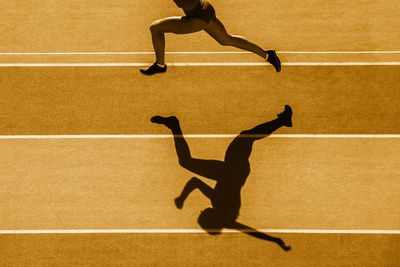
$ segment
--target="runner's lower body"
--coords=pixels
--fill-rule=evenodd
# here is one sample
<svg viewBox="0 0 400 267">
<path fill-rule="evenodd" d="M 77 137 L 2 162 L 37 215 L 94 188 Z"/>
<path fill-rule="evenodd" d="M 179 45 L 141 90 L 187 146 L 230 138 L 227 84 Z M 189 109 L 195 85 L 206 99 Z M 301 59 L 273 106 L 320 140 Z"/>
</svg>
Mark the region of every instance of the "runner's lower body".
<svg viewBox="0 0 400 267">
<path fill-rule="evenodd" d="M 281 64 L 279 59 L 274 50 L 265 50 L 256 44 L 241 36 L 228 34 L 222 22 L 216 17 L 214 9 L 211 4 L 206 1 L 203 4 L 185 16 L 181 17 L 170 17 L 155 21 L 150 27 L 154 51 L 155 51 L 156 61 L 153 65 L 145 69 L 141 69 L 142 74 L 149 75 L 166 72 L 167 68 L 165 64 L 165 33 L 184 34 L 192 33 L 204 30 L 221 45 L 235 47 L 255 54 L 266 60 L 274 66 L 277 72 L 280 72 L 281 68 Z"/>
</svg>

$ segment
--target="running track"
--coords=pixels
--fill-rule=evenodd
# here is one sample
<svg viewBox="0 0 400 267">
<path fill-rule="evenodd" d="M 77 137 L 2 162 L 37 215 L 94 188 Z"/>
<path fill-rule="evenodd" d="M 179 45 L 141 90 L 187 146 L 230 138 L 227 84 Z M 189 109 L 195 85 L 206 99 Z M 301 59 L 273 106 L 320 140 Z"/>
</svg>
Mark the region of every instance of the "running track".
<svg viewBox="0 0 400 267">
<path fill-rule="evenodd" d="M 213 1 L 219 17 L 231 32 L 245 35 L 252 40 L 284 52 L 308 51 L 361 52 L 366 53 L 282 53 L 282 59 L 286 64 L 280 74 L 274 73 L 270 66 L 262 66 L 255 56 L 243 53 L 206 53 L 234 51 L 220 46 L 203 33 L 186 36 L 167 36 L 168 59 L 172 63 L 168 73 L 151 78 L 138 75 L 139 66 L 152 62 L 151 47 L 148 25 L 157 18 L 179 14 L 172 2 L 151 2 L 151 11 L 139 1 L 88 2 L 68 1 L 53 2 L 41 0 L 17 5 L 15 1 L 2 1 L 0 11 L 8 19 L 3 21 L 0 42 L 0 146 L 2 153 L 0 172 L 1 193 L 0 250 L 3 265 L 161 265 L 297 266 L 346 265 L 366 266 L 399 265 L 400 191 L 398 160 L 399 156 L 399 102 L 400 66 L 398 26 L 400 5 L 391 1 L 376 3 L 361 1 L 304 1 L 299 5 L 284 1 Z M 182 212 L 175 209 L 172 201 L 192 174 L 178 166 L 169 132 L 161 126 L 151 124 L 148 119 L 154 114 L 175 114 L 180 118 L 184 132 L 193 136 L 188 139 L 194 157 L 222 159 L 226 148 L 235 133 L 273 118 L 285 104 L 290 104 L 294 111 L 294 128 L 279 130 L 273 137 L 256 142 L 251 159 L 252 172 L 243 190 L 240 221 L 280 237 L 294 248 L 286 254 L 274 244 L 257 240 L 238 233 L 226 233 L 215 238 L 200 232 L 196 220 L 199 211 L 209 204 L 197 191 L 190 196 Z M 98 228 L 109 233 L 93 233 Z M 181 51 L 194 51 L 203 53 L 190 54 Z M 189 62 L 196 66 L 181 66 Z"/>
</svg>

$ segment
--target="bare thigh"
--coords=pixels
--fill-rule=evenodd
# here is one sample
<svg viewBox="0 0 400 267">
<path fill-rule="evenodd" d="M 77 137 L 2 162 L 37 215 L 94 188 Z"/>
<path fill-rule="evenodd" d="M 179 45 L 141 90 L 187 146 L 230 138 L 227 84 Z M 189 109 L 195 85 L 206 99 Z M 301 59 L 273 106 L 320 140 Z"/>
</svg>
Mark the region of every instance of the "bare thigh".
<svg viewBox="0 0 400 267">
<path fill-rule="evenodd" d="M 217 181 L 223 177 L 225 177 L 226 170 L 226 166 L 225 162 L 216 160 L 208 160 L 191 158 L 189 159 L 183 161 L 185 162 L 181 162 L 182 167 L 192 172 L 204 177 Z"/>
<path fill-rule="evenodd" d="M 204 30 L 213 38 L 218 42 L 221 44 L 227 43 L 227 41 L 231 36 L 226 30 L 224 25 L 223 24 L 218 18 L 214 17 L 215 18 L 212 18 L 207 26 Z"/>
<path fill-rule="evenodd" d="M 170 17 L 162 19 L 156 21 L 150 26 L 151 30 L 156 32 L 167 33 L 184 34 L 197 32 L 202 30 L 206 28 L 207 26 L 206 22 L 200 19 L 195 18 L 179 17 Z"/>
</svg>

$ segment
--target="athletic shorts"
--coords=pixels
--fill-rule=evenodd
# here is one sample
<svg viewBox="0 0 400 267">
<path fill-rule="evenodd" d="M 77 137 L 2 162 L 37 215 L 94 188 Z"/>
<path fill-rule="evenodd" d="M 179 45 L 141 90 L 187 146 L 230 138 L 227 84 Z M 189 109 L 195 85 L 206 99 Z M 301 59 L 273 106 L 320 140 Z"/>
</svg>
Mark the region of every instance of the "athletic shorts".
<svg viewBox="0 0 400 267">
<path fill-rule="evenodd" d="M 215 11 L 211 4 L 209 2 L 205 1 L 201 1 L 197 7 L 190 13 L 183 17 L 184 18 L 196 18 L 200 19 L 204 21 L 208 24 L 213 17 L 215 17 Z"/>
</svg>

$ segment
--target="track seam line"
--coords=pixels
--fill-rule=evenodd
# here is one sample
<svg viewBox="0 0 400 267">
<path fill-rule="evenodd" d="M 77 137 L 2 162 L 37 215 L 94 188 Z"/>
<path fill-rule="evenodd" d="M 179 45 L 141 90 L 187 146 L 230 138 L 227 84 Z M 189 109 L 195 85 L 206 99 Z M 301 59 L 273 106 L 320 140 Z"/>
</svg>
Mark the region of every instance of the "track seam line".
<svg viewBox="0 0 400 267">
<path fill-rule="evenodd" d="M 98 134 L 86 135 L 82 135 L 76 134 L 78 135 L 0 135 L 0 139 L 60 139 L 159 139 L 170 138 L 173 136 L 170 134 L 125 134 L 127 135 L 119 134 L 108 134 L 110 135 L 104 134 L 105 135 Z M 267 137 L 270 138 L 337 138 L 346 139 L 351 138 L 355 139 L 359 138 L 366 139 L 400 139 L 400 134 L 273 134 Z M 238 136 L 238 134 L 187 134 L 182 136 L 186 138 L 233 138 Z M 255 137 L 261 137 L 258 135 L 246 135 L 250 138 Z"/>
<path fill-rule="evenodd" d="M 201 233 L 206 233 L 200 229 L 58 229 L 56 230 L 0 230 L 0 234 L 103 234 L 170 234 Z M 342 230 L 320 229 L 258 229 L 258 231 L 272 233 L 292 233 L 315 234 L 400 234 L 400 230 Z M 226 233 L 236 233 L 241 232 L 236 230 L 224 229 L 223 232 Z M 254 232 L 254 230 L 250 230 L 246 232 Z"/>
</svg>

